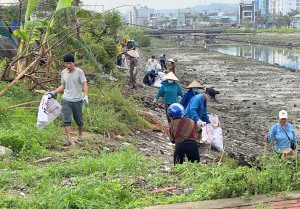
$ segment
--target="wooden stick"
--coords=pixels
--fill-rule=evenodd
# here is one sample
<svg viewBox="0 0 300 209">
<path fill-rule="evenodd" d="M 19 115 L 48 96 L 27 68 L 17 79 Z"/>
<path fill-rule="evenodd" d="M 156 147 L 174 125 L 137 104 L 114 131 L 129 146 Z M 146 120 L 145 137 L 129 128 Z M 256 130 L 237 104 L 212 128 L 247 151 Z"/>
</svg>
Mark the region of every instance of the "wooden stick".
<svg viewBox="0 0 300 209">
<path fill-rule="evenodd" d="M 11 109 L 14 108 L 27 105 L 37 103 L 41 101 L 33 101 L 31 102 L 27 102 L 15 105 L 3 108 L 0 109 L 1 110 Z"/>
</svg>

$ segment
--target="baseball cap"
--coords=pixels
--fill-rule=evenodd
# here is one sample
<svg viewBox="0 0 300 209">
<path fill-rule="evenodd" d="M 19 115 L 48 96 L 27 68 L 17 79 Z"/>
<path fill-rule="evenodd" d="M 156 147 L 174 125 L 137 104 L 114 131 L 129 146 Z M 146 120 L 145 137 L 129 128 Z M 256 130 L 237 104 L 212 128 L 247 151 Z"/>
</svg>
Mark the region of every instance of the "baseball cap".
<svg viewBox="0 0 300 209">
<path fill-rule="evenodd" d="M 208 95 L 215 99 L 216 94 L 219 94 L 220 92 L 212 88 L 206 88 L 205 94 L 206 93 L 210 94 Z"/>
<path fill-rule="evenodd" d="M 287 111 L 283 110 L 282 109 L 279 113 L 279 119 L 285 118 L 286 120 L 288 116 L 288 115 Z"/>
</svg>

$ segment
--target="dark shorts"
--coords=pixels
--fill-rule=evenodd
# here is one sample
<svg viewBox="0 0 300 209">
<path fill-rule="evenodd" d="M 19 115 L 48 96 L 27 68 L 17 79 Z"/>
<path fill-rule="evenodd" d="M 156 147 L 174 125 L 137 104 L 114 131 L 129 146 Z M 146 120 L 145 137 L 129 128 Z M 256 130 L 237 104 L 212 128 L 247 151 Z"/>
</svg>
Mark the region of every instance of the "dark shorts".
<svg viewBox="0 0 300 209">
<path fill-rule="evenodd" d="M 73 116 L 73 118 L 75 122 L 78 126 L 83 126 L 82 107 L 83 104 L 82 101 L 74 102 L 67 101 L 63 99 L 61 104 L 62 106 L 62 126 L 71 126 L 71 113 Z"/>
<path fill-rule="evenodd" d="M 174 165 L 177 164 L 181 164 L 183 163 L 185 158 L 187 158 L 188 161 L 195 162 L 200 162 L 200 157 L 199 153 L 198 146 L 195 140 L 188 140 L 177 143 L 175 146 L 174 157 Z"/>
</svg>

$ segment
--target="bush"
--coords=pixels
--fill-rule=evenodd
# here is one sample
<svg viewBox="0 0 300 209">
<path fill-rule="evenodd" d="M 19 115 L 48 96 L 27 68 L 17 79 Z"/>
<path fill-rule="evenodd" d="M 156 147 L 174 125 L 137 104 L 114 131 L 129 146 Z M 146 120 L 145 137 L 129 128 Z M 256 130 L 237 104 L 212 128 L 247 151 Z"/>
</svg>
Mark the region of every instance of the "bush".
<svg viewBox="0 0 300 209">
<path fill-rule="evenodd" d="M 131 32 L 131 37 L 133 37 L 135 41 L 139 44 L 139 46 L 143 47 L 147 47 L 151 45 L 150 38 L 151 37 L 145 36 L 145 30 L 140 29 L 136 29 L 136 30 Z"/>
<path fill-rule="evenodd" d="M 90 89 L 90 96 L 91 104 L 88 108 L 84 109 L 84 119 L 86 123 L 86 130 L 92 131 L 103 134 L 108 133 L 123 134 L 127 134 L 136 129 L 149 128 L 150 124 L 140 117 L 137 113 L 136 109 L 137 107 L 133 99 L 129 98 L 124 98 L 121 93 L 120 87 L 114 85 L 109 83 L 104 83 L 100 80 L 97 84 L 102 86 L 98 88 L 93 85 Z"/>
</svg>

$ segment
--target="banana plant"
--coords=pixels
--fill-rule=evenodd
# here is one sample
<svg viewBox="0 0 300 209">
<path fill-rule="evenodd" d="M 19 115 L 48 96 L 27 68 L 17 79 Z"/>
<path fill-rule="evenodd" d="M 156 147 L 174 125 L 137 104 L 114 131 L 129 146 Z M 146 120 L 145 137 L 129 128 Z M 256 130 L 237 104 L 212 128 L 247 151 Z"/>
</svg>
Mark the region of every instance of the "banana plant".
<svg viewBox="0 0 300 209">
<path fill-rule="evenodd" d="M 68 27 L 58 24 L 62 17 L 68 17 L 93 19 L 98 17 L 98 14 L 92 16 L 92 13 L 75 7 L 71 7 L 72 0 L 59 0 L 54 13 L 50 21 L 42 21 L 38 20 L 34 21 L 30 21 L 29 18 L 31 14 L 36 8 L 38 0 L 28 0 L 28 4 L 25 16 L 25 22 L 18 30 L 14 31 L 14 35 L 20 38 L 21 40 L 16 57 L 10 64 L 9 66 L 13 66 L 15 63 L 18 71 L 17 75 L 12 82 L 0 91 L 0 96 L 4 94 L 4 93 L 30 70 L 33 72 L 39 64 L 40 59 L 46 55 L 47 55 L 47 63 L 49 68 L 51 61 L 51 52 L 60 45 L 61 45 L 66 41 L 73 42 L 75 47 L 79 47 L 85 54 L 87 58 L 91 60 L 96 66 L 100 67 L 88 46 L 82 39 L 75 39 L 74 36 L 76 33 L 76 28 Z M 40 29 L 44 28 L 46 32 L 38 48 L 38 52 L 33 60 L 29 60 L 28 57 L 34 54 L 33 52 L 32 45 L 36 40 L 40 40 Z"/>
</svg>

